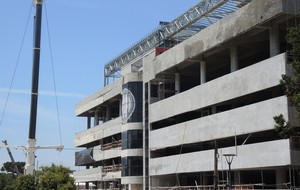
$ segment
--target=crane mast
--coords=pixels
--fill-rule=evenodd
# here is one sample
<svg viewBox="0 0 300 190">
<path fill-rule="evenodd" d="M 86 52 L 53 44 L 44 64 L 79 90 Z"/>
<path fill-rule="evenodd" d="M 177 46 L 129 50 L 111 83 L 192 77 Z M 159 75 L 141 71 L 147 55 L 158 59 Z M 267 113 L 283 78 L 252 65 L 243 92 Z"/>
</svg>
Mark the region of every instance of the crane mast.
<svg viewBox="0 0 300 190">
<path fill-rule="evenodd" d="M 42 18 L 42 10 L 43 0 L 33 0 L 33 4 L 36 8 L 34 19 L 34 36 L 33 59 L 32 76 L 31 99 L 30 116 L 29 125 L 29 129 L 28 142 L 27 146 L 8 145 L 4 143 L 6 145 L 0 145 L 0 148 L 6 148 L 10 152 L 9 148 L 20 149 L 26 150 L 26 158 L 27 156 L 25 167 L 25 175 L 31 175 L 35 174 L 35 156 L 36 158 L 35 151 L 38 149 L 55 149 L 61 152 L 64 147 L 63 145 L 53 146 L 36 146 L 36 126 L 37 116 L 38 94 L 39 75 L 40 55 L 41 34 Z M 10 154 L 12 159 L 12 155 Z"/>
<path fill-rule="evenodd" d="M 27 158 L 25 168 L 25 174 L 34 174 L 35 162 L 35 156 L 36 134 L 36 127 L 37 113 L 38 93 L 39 73 L 40 55 L 41 33 L 42 11 L 43 0 L 34 0 L 33 2 L 36 9 L 34 20 L 34 36 L 33 59 L 32 77 L 31 100 L 30 115 L 29 126 L 29 130 L 28 143 L 27 154 L 26 152 Z"/>
</svg>

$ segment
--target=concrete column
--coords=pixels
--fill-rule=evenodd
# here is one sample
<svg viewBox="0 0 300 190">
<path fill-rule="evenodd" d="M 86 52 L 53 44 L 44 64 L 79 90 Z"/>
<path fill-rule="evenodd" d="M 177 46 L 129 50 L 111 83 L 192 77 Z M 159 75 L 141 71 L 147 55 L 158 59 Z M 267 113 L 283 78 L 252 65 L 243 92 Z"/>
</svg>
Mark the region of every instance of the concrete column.
<svg viewBox="0 0 300 190">
<path fill-rule="evenodd" d="M 206 61 L 201 61 L 200 64 L 200 84 L 202 84 L 206 82 Z"/>
<path fill-rule="evenodd" d="M 278 185 L 277 188 L 277 189 L 281 189 L 283 188 L 282 184 L 287 182 L 286 179 L 286 172 L 285 168 L 277 168 L 276 171 L 276 184 Z"/>
<path fill-rule="evenodd" d="M 212 114 L 215 114 L 216 112 L 216 106 L 212 106 Z"/>
<path fill-rule="evenodd" d="M 203 185 L 209 185 L 208 180 L 207 174 L 205 173 L 204 172 L 203 181 Z"/>
<path fill-rule="evenodd" d="M 89 189 L 89 182 L 86 182 L 85 185 L 85 189 Z M 88 166 L 86 166 L 87 171 L 90 167 Z"/>
<path fill-rule="evenodd" d="M 99 112 L 97 109 L 94 114 L 94 126 L 100 125 L 99 124 Z"/>
<path fill-rule="evenodd" d="M 122 99 L 120 99 L 119 102 L 119 116 L 122 116 Z"/>
<path fill-rule="evenodd" d="M 109 121 L 111 118 L 111 111 L 109 103 L 107 106 L 106 113 L 106 121 Z"/>
<path fill-rule="evenodd" d="M 91 127 L 91 117 L 89 115 L 87 118 L 87 129 L 90 129 Z"/>
<path fill-rule="evenodd" d="M 280 52 L 280 48 L 279 33 L 279 29 L 278 25 L 273 25 L 271 29 L 270 27 L 269 33 L 269 37 L 270 51 L 270 57 L 272 57 L 279 54 Z"/>
<path fill-rule="evenodd" d="M 240 185 L 241 184 L 240 179 L 240 171 L 232 171 L 234 178 L 232 185 Z"/>
<path fill-rule="evenodd" d="M 175 92 L 176 90 L 175 94 L 176 94 L 180 93 L 180 73 L 175 73 Z"/>
<path fill-rule="evenodd" d="M 233 72 L 237 70 L 238 70 L 238 48 L 236 47 L 231 47 L 230 50 L 231 68 L 231 72 Z"/>
</svg>

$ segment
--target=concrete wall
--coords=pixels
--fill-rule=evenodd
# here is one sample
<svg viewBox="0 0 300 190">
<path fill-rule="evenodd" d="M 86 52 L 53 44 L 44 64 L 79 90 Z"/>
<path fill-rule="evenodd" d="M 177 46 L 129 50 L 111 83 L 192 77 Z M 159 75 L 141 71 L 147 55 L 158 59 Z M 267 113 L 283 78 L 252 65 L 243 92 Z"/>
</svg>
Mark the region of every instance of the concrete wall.
<svg viewBox="0 0 300 190">
<path fill-rule="evenodd" d="M 150 123 L 171 117 L 186 112 L 202 108 L 232 99 L 278 85 L 281 78 L 281 75 L 286 73 L 286 65 L 285 54 L 281 54 L 271 58 L 237 71 L 208 82 L 176 95 L 158 102 L 154 103 L 149 106 L 149 119 Z"/>
<path fill-rule="evenodd" d="M 76 105 L 75 114 L 78 116 L 97 106 L 114 97 L 121 93 L 122 89 L 122 80 L 120 79 L 109 85 L 104 87 L 104 88 L 92 95 L 88 97 Z"/>
<path fill-rule="evenodd" d="M 123 84 L 125 84 L 129 82 L 136 81 L 142 81 L 142 77 L 141 77 L 140 73 L 129 73 L 123 76 Z"/>
<path fill-rule="evenodd" d="M 76 183 L 85 182 L 94 181 L 98 181 L 102 180 L 103 176 L 102 171 L 102 167 L 96 167 L 98 168 L 93 168 L 85 170 L 81 170 L 73 172 L 73 173 L 75 180 Z"/>
<path fill-rule="evenodd" d="M 280 97 L 242 107 L 197 119 L 171 126 L 156 130 L 150 132 L 150 149 L 158 149 L 162 147 L 168 147 L 191 143 L 200 142 L 216 139 L 230 137 L 236 135 L 246 134 L 258 131 L 262 131 L 274 129 L 275 122 L 274 124 L 273 116 L 283 114 L 285 118 L 288 118 L 288 101 L 286 96 Z"/>
<path fill-rule="evenodd" d="M 121 177 L 121 171 L 115 172 L 110 172 L 104 173 L 106 172 L 102 172 L 102 167 L 96 167 L 98 168 L 94 168 L 83 170 L 81 170 L 73 172 L 73 173 L 75 180 L 76 183 L 84 182 L 97 181 L 110 181 L 116 179 L 120 179 Z"/>
<path fill-rule="evenodd" d="M 121 179 L 121 183 L 124 184 L 142 184 L 143 182 L 143 178 L 142 176 L 140 177 L 122 177 Z"/>
<path fill-rule="evenodd" d="M 121 128 L 122 132 L 124 131 L 133 130 L 142 130 L 143 128 L 143 127 L 142 123 L 124 123 L 126 124 L 122 124 L 122 130 Z"/>
<path fill-rule="evenodd" d="M 121 147 L 119 148 L 109 150 L 101 151 L 100 146 L 97 146 L 93 148 L 93 158 L 95 161 L 99 161 L 113 158 L 120 157 L 121 155 Z"/>
<path fill-rule="evenodd" d="M 242 7 L 242 8 L 216 23 L 206 28 L 190 38 L 169 50 L 158 56 L 154 59 L 145 59 L 144 64 L 144 71 L 148 71 L 143 73 L 144 80 L 149 81 L 155 78 L 155 75 L 184 61 L 188 59 L 192 59 L 197 56 L 217 46 L 230 40 L 235 37 L 244 33 L 248 31 L 254 27 L 262 24 L 272 18 L 280 15 L 284 13 L 285 8 L 283 4 L 284 0 L 254 0 L 246 6 Z"/>
<path fill-rule="evenodd" d="M 245 145 L 237 147 L 237 157 L 234 158 L 232 165 L 232 169 L 235 170 L 240 169 L 270 167 L 283 166 L 291 164 L 290 148 L 289 144 L 289 140 L 283 140 L 271 141 L 267 142 L 252 144 Z M 214 150 L 207 150 L 209 151 L 204 151 L 184 154 L 172 156 L 150 159 L 150 168 L 149 166 L 151 176 L 160 175 L 179 173 L 197 172 L 206 171 L 213 171 L 214 167 Z M 220 155 L 218 165 L 219 170 L 227 170 L 228 168 L 225 158 L 222 157 L 223 154 L 232 153 L 236 153 L 235 147 L 218 149 L 219 155 Z"/>
<path fill-rule="evenodd" d="M 109 121 L 100 125 L 81 132 L 76 134 L 75 135 L 74 146 L 76 147 L 84 145 L 91 142 L 105 138 L 111 136 L 115 134 L 121 133 L 121 117 L 119 117 L 117 118 Z"/>
<path fill-rule="evenodd" d="M 143 156 L 143 149 L 125 149 L 127 150 L 122 150 L 121 156 L 124 157 L 139 156 Z"/>
</svg>

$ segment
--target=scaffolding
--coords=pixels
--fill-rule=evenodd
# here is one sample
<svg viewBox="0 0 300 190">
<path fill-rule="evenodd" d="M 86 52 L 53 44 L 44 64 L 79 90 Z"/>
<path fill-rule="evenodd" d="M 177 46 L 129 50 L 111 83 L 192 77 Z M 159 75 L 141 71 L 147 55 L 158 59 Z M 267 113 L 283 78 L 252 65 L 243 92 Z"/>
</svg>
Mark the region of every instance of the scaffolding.
<svg viewBox="0 0 300 190">
<path fill-rule="evenodd" d="M 102 147 L 102 151 L 113 149 L 118 148 L 122 147 L 121 146 L 122 141 L 120 140 L 118 141 L 114 141 L 110 143 L 103 144 Z"/>
</svg>

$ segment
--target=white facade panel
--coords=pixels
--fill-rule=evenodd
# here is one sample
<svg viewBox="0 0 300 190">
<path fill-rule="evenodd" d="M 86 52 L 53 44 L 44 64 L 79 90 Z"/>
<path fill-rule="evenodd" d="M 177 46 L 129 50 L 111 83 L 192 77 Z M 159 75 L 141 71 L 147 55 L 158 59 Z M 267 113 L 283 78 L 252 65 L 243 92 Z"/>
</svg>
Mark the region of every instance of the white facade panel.
<svg viewBox="0 0 300 190">
<path fill-rule="evenodd" d="M 75 139 L 74 141 L 75 147 L 81 146 L 94 141 L 102 139 L 106 137 L 111 136 L 115 134 L 121 133 L 121 117 L 118 117 L 117 119 L 111 120 L 100 125 L 81 132 L 76 134 L 75 135 Z"/>
<path fill-rule="evenodd" d="M 93 148 L 93 158 L 95 161 L 99 161 L 113 158 L 118 157 L 122 156 L 121 155 L 121 147 L 119 148 L 113 149 L 102 151 L 100 148 L 100 146 L 97 146 Z"/>
<path fill-rule="evenodd" d="M 232 170 L 252 168 L 274 167 L 279 166 L 283 166 L 291 164 L 290 147 L 289 140 L 281 140 L 245 145 L 237 147 L 237 157 L 235 157 L 232 163 Z M 184 154 L 151 159 L 150 160 L 150 165 L 149 170 L 151 176 L 193 172 L 210 171 L 214 171 L 214 150 L 204 151 Z M 222 157 L 223 154 L 232 153 L 236 154 L 236 148 L 234 147 L 229 148 L 219 149 L 218 152 L 220 156 L 219 158 L 218 165 L 219 170 L 228 170 L 228 166 L 226 162 L 225 158 Z"/>
<path fill-rule="evenodd" d="M 288 101 L 286 96 L 283 96 L 271 99 L 235 109 L 211 115 L 164 128 L 156 130 L 150 132 L 150 149 L 157 149 L 165 147 L 177 146 L 181 144 L 186 144 L 199 142 L 239 135 L 274 129 L 275 124 L 273 118 L 276 115 L 283 114 L 284 118 L 288 118 Z M 262 116 L 264 117 L 257 117 Z"/>
<path fill-rule="evenodd" d="M 121 177 L 121 171 L 113 172 L 104 172 L 102 171 L 102 167 L 96 167 L 98 168 L 94 168 L 83 170 L 81 170 L 73 172 L 73 173 L 75 180 L 76 183 L 88 182 L 95 181 L 107 181 L 115 179 L 120 179 Z"/>
<path fill-rule="evenodd" d="M 278 85 L 281 78 L 281 75 L 286 73 L 286 54 L 284 53 L 244 68 L 226 75 L 193 88 L 163 100 L 149 105 L 149 119 L 150 123 L 168 118 L 179 114 L 213 105 L 224 101 L 232 99 Z"/>
<path fill-rule="evenodd" d="M 89 169 L 76 171 L 73 173 L 75 180 L 76 183 L 86 182 L 93 181 L 98 181 L 102 180 L 103 176 L 102 175 L 102 167 L 96 167 L 98 168 L 93 168 Z"/>
<path fill-rule="evenodd" d="M 143 156 L 143 149 L 125 149 L 127 150 L 122 150 L 121 156 L 124 157 L 140 156 Z"/>
<path fill-rule="evenodd" d="M 138 177 L 134 176 L 136 177 L 122 177 L 121 179 L 121 183 L 124 184 L 142 184 L 143 182 L 143 177 Z"/>
<path fill-rule="evenodd" d="M 103 88 L 103 89 L 88 97 L 79 103 L 76 107 L 75 113 L 77 116 L 97 106 L 114 97 L 121 93 L 122 89 L 122 80 L 118 80 L 113 83 Z"/>
</svg>

